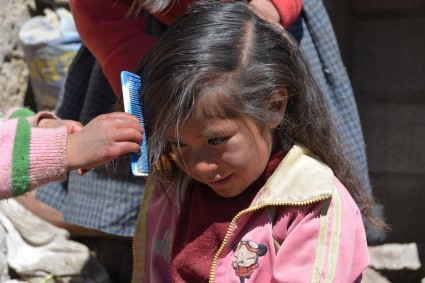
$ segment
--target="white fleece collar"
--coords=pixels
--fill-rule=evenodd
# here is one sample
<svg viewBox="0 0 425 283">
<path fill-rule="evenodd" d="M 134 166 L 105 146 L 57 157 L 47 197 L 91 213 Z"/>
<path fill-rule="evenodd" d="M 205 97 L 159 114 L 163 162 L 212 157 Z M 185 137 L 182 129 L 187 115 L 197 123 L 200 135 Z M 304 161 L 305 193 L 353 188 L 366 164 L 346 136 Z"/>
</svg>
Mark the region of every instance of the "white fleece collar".
<svg viewBox="0 0 425 283">
<path fill-rule="evenodd" d="M 334 186 L 334 175 L 331 169 L 325 164 L 320 161 L 306 148 L 300 145 L 294 145 L 288 152 L 272 175 L 267 181 L 262 190 L 261 196 L 251 205 L 260 205 L 264 203 L 278 202 L 281 203 L 306 203 L 319 198 L 329 197 L 333 194 Z"/>
</svg>

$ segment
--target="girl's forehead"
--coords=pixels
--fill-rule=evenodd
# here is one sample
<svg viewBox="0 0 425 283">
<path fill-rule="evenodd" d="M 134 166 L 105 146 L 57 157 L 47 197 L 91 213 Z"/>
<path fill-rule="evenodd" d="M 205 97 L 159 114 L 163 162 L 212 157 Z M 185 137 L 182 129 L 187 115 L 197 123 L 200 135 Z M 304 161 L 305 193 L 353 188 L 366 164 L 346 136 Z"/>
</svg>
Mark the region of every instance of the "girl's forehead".
<svg viewBox="0 0 425 283">
<path fill-rule="evenodd" d="M 196 115 L 191 115 L 186 119 L 182 121 L 176 121 L 176 123 L 168 127 L 166 132 L 168 136 L 174 136 L 177 134 L 188 131 L 193 131 L 195 130 L 199 132 L 215 132 L 222 131 L 221 129 L 227 128 L 236 124 L 236 121 L 233 119 L 222 118 L 214 116 L 210 116 L 202 115 L 204 116 Z"/>
<path fill-rule="evenodd" d="M 220 137 L 228 135 L 232 132 L 236 131 L 240 131 L 245 132 L 256 124 L 250 119 L 238 119 L 215 117 L 202 117 L 197 116 L 196 118 L 192 117 L 183 122 L 168 128 L 166 132 L 167 139 L 178 139 L 183 136 L 188 134 L 208 138 L 216 137 Z"/>
</svg>

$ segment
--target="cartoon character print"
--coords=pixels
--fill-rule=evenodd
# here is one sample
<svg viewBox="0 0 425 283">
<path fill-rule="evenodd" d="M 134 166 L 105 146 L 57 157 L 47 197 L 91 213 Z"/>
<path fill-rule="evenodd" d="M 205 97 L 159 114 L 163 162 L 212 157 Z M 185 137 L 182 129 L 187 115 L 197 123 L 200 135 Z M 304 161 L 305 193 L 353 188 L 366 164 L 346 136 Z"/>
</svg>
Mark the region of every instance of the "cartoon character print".
<svg viewBox="0 0 425 283">
<path fill-rule="evenodd" d="M 258 244 L 252 241 L 240 241 L 239 243 L 235 244 L 232 248 L 234 252 L 232 259 L 232 266 L 235 271 L 236 275 L 240 278 L 240 282 L 244 283 L 246 279 L 250 278 L 255 269 L 259 268 L 258 258 L 265 255 L 268 250 L 266 246 L 262 244 Z"/>
</svg>

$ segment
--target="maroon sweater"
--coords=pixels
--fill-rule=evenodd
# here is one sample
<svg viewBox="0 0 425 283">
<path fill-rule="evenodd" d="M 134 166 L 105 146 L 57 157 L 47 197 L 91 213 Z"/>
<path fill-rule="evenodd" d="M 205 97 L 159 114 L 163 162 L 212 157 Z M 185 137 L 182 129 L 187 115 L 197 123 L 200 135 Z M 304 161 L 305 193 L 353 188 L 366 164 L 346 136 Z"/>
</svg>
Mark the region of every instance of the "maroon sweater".
<svg viewBox="0 0 425 283">
<path fill-rule="evenodd" d="M 277 167 L 283 158 L 283 152 L 279 151 L 272 156 L 264 173 L 242 193 L 234 197 L 225 198 L 220 196 L 207 186 L 199 182 L 193 181 L 188 188 L 179 218 L 173 243 L 172 256 L 172 270 L 173 282 L 208 282 L 211 266 L 215 255 L 224 239 L 226 232 L 231 221 L 238 212 L 249 207 L 258 192 Z"/>
</svg>

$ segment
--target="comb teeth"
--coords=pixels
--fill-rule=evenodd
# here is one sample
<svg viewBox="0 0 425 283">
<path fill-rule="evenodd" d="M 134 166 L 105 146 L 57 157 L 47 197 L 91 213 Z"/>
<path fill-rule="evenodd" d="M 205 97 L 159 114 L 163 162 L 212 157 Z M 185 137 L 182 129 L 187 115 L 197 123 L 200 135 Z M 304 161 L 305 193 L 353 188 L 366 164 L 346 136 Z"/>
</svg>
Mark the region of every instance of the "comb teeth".
<svg viewBox="0 0 425 283">
<path fill-rule="evenodd" d="M 126 112 L 135 116 L 138 118 L 143 129 L 143 140 L 140 146 L 140 151 L 137 153 L 130 153 L 131 167 L 133 175 L 138 176 L 147 176 L 149 168 L 149 165 L 147 160 L 146 137 L 142 107 L 143 107 L 141 102 L 139 96 L 141 85 L 140 77 L 137 75 L 127 71 L 123 71 L 121 74 L 121 81 L 123 94 L 124 106 Z"/>
</svg>

